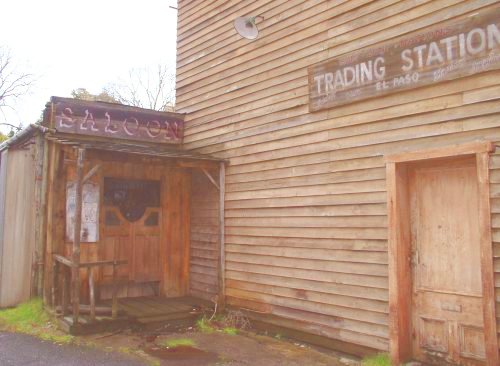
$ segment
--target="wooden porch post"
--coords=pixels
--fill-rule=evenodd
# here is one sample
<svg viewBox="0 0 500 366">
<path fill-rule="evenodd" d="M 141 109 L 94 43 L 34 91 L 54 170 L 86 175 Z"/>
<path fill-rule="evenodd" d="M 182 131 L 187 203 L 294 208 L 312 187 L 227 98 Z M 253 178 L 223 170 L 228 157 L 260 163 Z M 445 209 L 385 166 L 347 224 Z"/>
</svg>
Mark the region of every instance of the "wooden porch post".
<svg viewBox="0 0 500 366">
<path fill-rule="evenodd" d="M 220 161 L 219 165 L 220 169 L 219 170 L 219 232 L 220 250 L 219 257 L 220 255 L 219 266 L 219 293 L 218 295 L 219 305 L 222 310 L 225 306 L 225 212 L 225 163 Z"/>
<path fill-rule="evenodd" d="M 75 193 L 75 217 L 73 239 L 72 262 L 73 262 L 72 273 L 73 303 L 73 325 L 76 326 L 78 325 L 80 294 L 80 270 L 79 266 L 80 262 L 80 237 L 81 227 L 82 205 L 83 177 L 83 166 L 85 149 L 81 148 L 78 148 L 78 153 L 76 170 Z"/>
</svg>

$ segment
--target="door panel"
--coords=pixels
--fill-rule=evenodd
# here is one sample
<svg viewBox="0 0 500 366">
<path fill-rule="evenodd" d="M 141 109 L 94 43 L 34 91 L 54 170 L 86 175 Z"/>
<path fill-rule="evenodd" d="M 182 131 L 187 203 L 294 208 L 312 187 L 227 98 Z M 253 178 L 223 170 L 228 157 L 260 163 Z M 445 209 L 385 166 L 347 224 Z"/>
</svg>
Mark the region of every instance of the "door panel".
<svg viewBox="0 0 500 366">
<path fill-rule="evenodd" d="M 446 160 L 416 165 L 410 170 L 410 192 L 413 280 L 413 353 L 419 360 L 441 364 L 445 362 L 473 365 L 481 364 L 485 357 L 482 310 L 482 294 L 479 245 L 478 198 L 477 174 L 474 159 L 462 159 L 453 161 Z"/>
<path fill-rule="evenodd" d="M 134 249 L 134 259 L 133 280 L 137 282 L 144 282 L 159 281 L 160 277 L 160 273 L 159 249 L 159 236 L 138 236 L 135 238 Z"/>
<path fill-rule="evenodd" d="M 103 241 L 103 254 L 102 256 L 103 260 L 129 260 L 130 246 L 130 240 L 128 236 L 108 236 Z M 129 275 L 129 264 L 117 266 L 117 276 L 119 280 L 123 280 L 128 279 Z M 102 279 L 107 282 L 110 282 L 112 279 L 112 266 L 104 266 L 102 269 Z"/>
<path fill-rule="evenodd" d="M 101 256 L 102 260 L 125 260 L 129 261 L 131 245 L 131 239 L 129 235 L 130 229 L 129 224 L 122 216 L 117 208 L 111 207 L 104 207 L 103 210 L 104 223 L 103 228 L 103 236 L 101 252 Z M 129 262 L 128 264 L 117 266 L 117 276 L 119 280 L 128 280 L 129 274 Z M 102 280 L 105 282 L 110 283 L 112 279 L 112 266 L 104 266 L 102 269 Z"/>
<path fill-rule="evenodd" d="M 133 229 L 132 233 L 134 245 L 133 248 L 133 272 L 132 277 L 135 282 L 143 282 L 160 281 L 160 208 L 148 208 L 140 220 L 132 224 Z"/>
<path fill-rule="evenodd" d="M 147 207 L 146 205 L 153 204 L 159 206 L 159 181 L 144 181 L 113 178 L 105 178 L 104 212 L 103 243 L 102 254 L 104 260 L 121 259 L 126 259 L 129 263 L 118 267 L 118 278 L 132 283 L 155 282 L 160 281 L 160 257 L 161 207 Z M 112 276 L 112 268 L 108 265 L 103 273 L 103 281 L 110 281 Z M 153 199 L 148 195 L 152 190 Z M 108 190 L 106 191 L 106 182 L 108 182 Z"/>
</svg>

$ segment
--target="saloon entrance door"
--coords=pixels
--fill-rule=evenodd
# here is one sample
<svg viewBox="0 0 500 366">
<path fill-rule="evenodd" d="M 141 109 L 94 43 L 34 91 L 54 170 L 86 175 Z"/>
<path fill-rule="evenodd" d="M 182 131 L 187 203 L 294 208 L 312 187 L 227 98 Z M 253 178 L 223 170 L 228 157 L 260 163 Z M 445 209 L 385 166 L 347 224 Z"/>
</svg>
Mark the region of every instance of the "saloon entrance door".
<svg viewBox="0 0 500 366">
<path fill-rule="evenodd" d="M 104 178 L 104 201 L 103 254 L 104 260 L 119 259 L 124 259 L 128 261 L 127 265 L 118 267 L 118 276 L 121 281 L 130 285 L 145 283 L 156 283 L 160 281 L 160 248 L 161 226 L 160 181 L 151 180 L 147 181 L 112 178 Z M 102 280 L 105 282 L 110 280 L 113 272 L 109 269 L 104 271 Z M 135 288 L 135 294 L 128 293 L 127 296 L 138 296 L 142 295 L 140 288 Z"/>
</svg>

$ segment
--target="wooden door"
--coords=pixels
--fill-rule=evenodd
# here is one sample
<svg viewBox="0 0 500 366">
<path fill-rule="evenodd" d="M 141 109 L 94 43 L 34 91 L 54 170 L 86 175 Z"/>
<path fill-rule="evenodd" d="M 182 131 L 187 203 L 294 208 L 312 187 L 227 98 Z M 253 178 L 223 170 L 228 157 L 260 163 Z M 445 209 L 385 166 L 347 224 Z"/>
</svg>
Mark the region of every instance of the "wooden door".
<svg viewBox="0 0 500 366">
<path fill-rule="evenodd" d="M 104 260 L 119 259 L 124 259 L 128 261 L 127 265 L 120 266 L 118 272 L 118 279 L 123 283 L 136 284 L 160 281 L 160 247 L 161 225 L 160 181 L 131 180 L 120 178 L 106 178 L 104 182 L 104 194 L 103 215 L 104 219 L 102 256 Z M 102 282 L 107 282 L 111 280 L 111 268 L 106 268 L 103 272 Z"/>
<path fill-rule="evenodd" d="M 412 318 L 413 354 L 417 360 L 442 365 L 448 363 L 466 365 L 483 365 L 485 360 L 482 301 L 481 269 L 479 239 L 478 202 L 478 186 L 475 159 L 463 158 L 458 160 L 443 160 L 414 166 L 409 172 L 410 190 L 412 255 L 413 285 Z"/>
</svg>

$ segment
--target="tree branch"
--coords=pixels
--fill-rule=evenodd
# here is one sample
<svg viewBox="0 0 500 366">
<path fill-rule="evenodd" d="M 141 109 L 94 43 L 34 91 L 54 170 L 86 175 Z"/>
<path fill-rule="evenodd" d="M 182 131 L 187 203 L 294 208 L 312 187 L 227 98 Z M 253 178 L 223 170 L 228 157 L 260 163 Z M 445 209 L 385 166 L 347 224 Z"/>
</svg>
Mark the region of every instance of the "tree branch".
<svg viewBox="0 0 500 366">
<path fill-rule="evenodd" d="M 19 72 L 17 71 L 12 62 L 12 57 L 8 49 L 0 47 L 0 109 L 5 120 L 5 114 L 2 108 L 9 108 L 14 109 L 12 105 L 14 101 L 27 93 L 34 82 L 34 78 L 32 74 Z M 3 125 L 7 125 L 17 129 L 19 127 L 8 123 L 2 123 Z"/>
<path fill-rule="evenodd" d="M 111 95 L 117 100 L 124 104 L 156 110 L 164 111 L 169 107 L 173 107 L 174 83 L 175 75 L 170 75 L 166 66 L 159 64 L 154 71 L 149 68 L 140 68 L 130 69 L 127 80 L 120 80 L 117 82 L 109 84 L 104 90 Z"/>
</svg>

